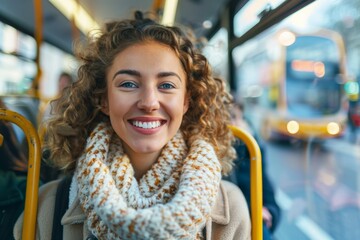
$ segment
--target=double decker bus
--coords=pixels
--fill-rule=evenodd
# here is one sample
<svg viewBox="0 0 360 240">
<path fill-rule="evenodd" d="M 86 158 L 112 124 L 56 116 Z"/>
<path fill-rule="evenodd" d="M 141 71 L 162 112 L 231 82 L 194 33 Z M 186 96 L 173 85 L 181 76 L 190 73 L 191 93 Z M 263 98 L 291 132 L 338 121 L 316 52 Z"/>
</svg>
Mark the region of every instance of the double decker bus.
<svg viewBox="0 0 360 240">
<path fill-rule="evenodd" d="M 346 126 L 345 95 L 343 89 L 345 81 L 345 54 L 343 42 L 340 36 L 334 32 L 327 30 L 320 30 L 310 33 L 298 33 L 285 29 L 273 33 L 269 41 L 268 37 L 266 43 L 259 41 L 248 47 L 246 56 L 237 65 L 237 76 L 238 80 L 237 93 L 247 105 L 251 104 L 246 113 L 253 122 L 256 128 L 266 140 L 279 137 L 303 139 L 316 138 L 330 138 L 342 135 Z"/>
</svg>

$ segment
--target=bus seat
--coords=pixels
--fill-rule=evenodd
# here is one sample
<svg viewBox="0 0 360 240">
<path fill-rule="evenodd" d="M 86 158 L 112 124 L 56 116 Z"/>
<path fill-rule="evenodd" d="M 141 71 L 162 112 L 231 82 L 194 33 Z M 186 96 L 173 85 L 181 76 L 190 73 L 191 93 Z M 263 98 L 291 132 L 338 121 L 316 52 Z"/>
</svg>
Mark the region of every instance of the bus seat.
<svg viewBox="0 0 360 240">
<path fill-rule="evenodd" d="M 27 180 L 26 187 L 26 193 L 24 213 L 24 220 L 22 232 L 22 239 L 28 240 L 29 239 L 35 239 L 35 228 L 37 213 L 38 191 L 40 172 L 41 155 L 40 148 L 40 142 L 39 137 L 36 130 L 33 126 L 30 121 L 20 114 L 16 112 L 10 110 L 4 109 L 0 109 L 0 120 L 10 121 L 20 127 L 24 131 L 28 144 L 29 151 L 28 166 Z"/>
<path fill-rule="evenodd" d="M 229 125 L 229 128 L 235 136 L 244 142 L 249 151 L 250 155 L 250 200 L 251 222 L 252 227 L 251 230 L 251 240 L 263 240 L 263 232 L 262 207 L 263 203 L 262 182 L 262 175 L 261 154 L 259 146 L 254 137 L 237 126 Z"/>
</svg>

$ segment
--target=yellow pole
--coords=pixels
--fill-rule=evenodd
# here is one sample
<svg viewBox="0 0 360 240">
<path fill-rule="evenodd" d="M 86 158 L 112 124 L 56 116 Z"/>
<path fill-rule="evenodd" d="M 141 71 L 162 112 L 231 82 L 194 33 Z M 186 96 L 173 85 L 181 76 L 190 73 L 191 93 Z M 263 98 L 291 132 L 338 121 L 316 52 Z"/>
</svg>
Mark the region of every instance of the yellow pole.
<svg viewBox="0 0 360 240">
<path fill-rule="evenodd" d="M 244 142 L 248 149 L 250 154 L 250 203 L 251 217 L 252 231 L 251 229 L 252 240 L 263 240 L 263 231 L 262 208 L 263 204 L 262 181 L 262 175 L 261 154 L 260 149 L 256 141 L 253 136 L 246 132 L 242 130 L 238 127 L 229 125 L 229 127 L 235 136 Z"/>
<path fill-rule="evenodd" d="M 153 0 L 152 8 L 152 12 L 156 14 L 157 17 L 159 17 L 163 15 L 164 6 L 165 4 L 165 0 Z"/>
<path fill-rule="evenodd" d="M 37 73 L 33 82 L 32 85 L 31 92 L 32 90 L 32 95 L 38 98 L 39 96 L 39 85 L 42 74 L 42 72 L 40 64 L 40 51 L 41 45 L 43 38 L 43 17 L 42 4 L 42 0 L 34 0 L 34 8 L 35 24 L 35 28 L 34 35 L 36 42 L 36 57 L 35 61 L 37 69 Z"/>
<path fill-rule="evenodd" d="M 28 169 L 27 177 L 26 194 L 24 214 L 24 219 L 22 233 L 22 240 L 30 240 L 35 239 L 35 229 L 37 212 L 38 194 L 41 158 L 40 145 L 40 141 L 37 133 L 31 122 L 24 117 L 18 113 L 8 110 L 4 109 L 0 109 L 0 119 L 12 122 L 18 125 L 24 132 L 26 136 L 29 150 Z"/>
</svg>

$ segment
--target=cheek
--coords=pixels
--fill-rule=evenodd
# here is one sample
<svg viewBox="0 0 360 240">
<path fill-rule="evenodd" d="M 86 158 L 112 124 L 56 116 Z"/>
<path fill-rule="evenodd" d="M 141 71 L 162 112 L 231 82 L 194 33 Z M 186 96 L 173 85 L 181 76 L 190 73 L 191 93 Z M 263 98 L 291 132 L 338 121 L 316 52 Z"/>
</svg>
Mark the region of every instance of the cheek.
<svg viewBox="0 0 360 240">
<path fill-rule="evenodd" d="M 131 98 L 130 98 L 124 94 L 116 91 L 117 90 L 109 90 L 108 93 L 108 98 L 107 96 L 109 108 L 114 111 L 118 111 L 121 106 L 125 106 L 129 103 Z"/>
<path fill-rule="evenodd" d="M 127 106 L 126 101 L 123 105 L 121 101 L 114 101 L 116 102 L 109 103 L 109 116 L 117 119 L 121 118 L 125 115 L 128 110 L 129 107 Z M 115 120 L 114 118 L 113 120 Z"/>
<path fill-rule="evenodd" d="M 116 123 L 121 119 L 122 119 L 128 110 L 129 109 L 128 102 L 129 101 L 125 101 L 117 96 L 109 95 L 107 105 L 108 103 L 108 115 L 110 118 L 112 123 Z"/>
<path fill-rule="evenodd" d="M 120 110 L 115 110 L 117 111 L 110 111 L 110 112 L 109 116 L 111 125 L 114 130 L 118 136 L 119 138 L 124 139 L 125 136 L 126 138 L 126 123 L 124 119 L 125 119 L 125 113 Z"/>
<path fill-rule="evenodd" d="M 185 103 L 185 99 L 183 98 L 177 98 L 170 102 L 167 103 L 169 103 L 168 106 L 167 106 L 173 116 L 173 118 L 179 121 L 182 121 L 183 116 L 186 112 L 187 111 L 187 107 Z"/>
</svg>

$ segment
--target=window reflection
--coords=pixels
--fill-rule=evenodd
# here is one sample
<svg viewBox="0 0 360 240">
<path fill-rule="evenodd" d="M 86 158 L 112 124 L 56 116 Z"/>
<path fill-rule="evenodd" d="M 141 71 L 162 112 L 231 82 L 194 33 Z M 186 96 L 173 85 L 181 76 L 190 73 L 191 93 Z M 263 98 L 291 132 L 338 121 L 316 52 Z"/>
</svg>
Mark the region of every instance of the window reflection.
<svg viewBox="0 0 360 240">
<path fill-rule="evenodd" d="M 262 16 L 262 15 L 266 14 L 266 12 L 276 8 L 282 3 L 286 0 L 251 0 L 237 13 L 235 14 L 234 19 L 234 34 L 239 37 L 259 22 Z"/>
<path fill-rule="evenodd" d="M 277 198 L 283 211 L 282 222 L 274 235 L 276 239 L 342 239 L 347 240 L 360 239 L 360 204 L 359 159 L 360 101 L 359 94 L 360 72 L 360 0 L 317 0 L 266 31 L 233 50 L 232 54 L 236 67 L 236 94 L 245 102 L 245 115 L 253 124 L 261 136 L 266 139 L 268 166 L 269 173 L 278 189 Z M 240 19 L 238 23 L 246 23 L 246 19 Z"/>
</svg>

